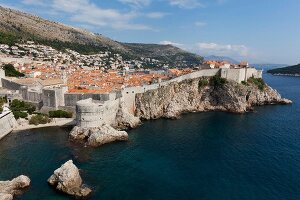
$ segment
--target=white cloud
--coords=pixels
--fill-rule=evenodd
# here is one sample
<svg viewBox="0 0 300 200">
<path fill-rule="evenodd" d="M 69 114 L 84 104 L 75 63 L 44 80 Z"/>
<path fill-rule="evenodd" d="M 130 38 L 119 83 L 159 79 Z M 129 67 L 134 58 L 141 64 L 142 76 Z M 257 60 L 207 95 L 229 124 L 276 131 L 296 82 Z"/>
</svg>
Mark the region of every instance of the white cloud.
<svg viewBox="0 0 300 200">
<path fill-rule="evenodd" d="M 144 15 L 147 16 L 149 18 L 157 19 L 165 17 L 167 15 L 169 15 L 169 13 L 159 12 L 150 12 L 152 13 L 148 13 Z"/>
<path fill-rule="evenodd" d="M 141 7 L 150 5 L 151 1 L 152 0 L 118 0 L 119 2 L 130 5 L 131 6 L 137 7 Z"/>
<path fill-rule="evenodd" d="M 168 0 L 170 5 L 174 6 L 178 6 L 179 8 L 192 9 L 198 7 L 204 7 L 204 5 L 197 0 Z"/>
<path fill-rule="evenodd" d="M 181 47 L 185 45 L 178 43 L 166 40 L 162 41 L 160 41 L 159 44 L 165 45 L 169 45 Z"/>
<path fill-rule="evenodd" d="M 249 51 L 247 47 L 244 45 L 230 45 L 232 44 L 225 45 L 213 43 L 197 43 L 196 46 L 196 50 L 201 52 L 201 53 L 217 55 L 224 56 L 234 56 L 245 57 L 249 55 Z"/>
<path fill-rule="evenodd" d="M 133 23 L 133 21 L 141 15 L 135 11 L 123 12 L 118 11 L 120 10 L 112 9 L 105 9 L 100 7 L 93 3 L 88 0 L 53 0 L 51 6 L 53 10 L 68 13 L 70 20 L 75 22 L 79 22 L 83 24 L 104 27 L 109 27 L 114 29 L 137 30 L 152 30 L 152 28 L 148 26 L 143 24 Z"/>
<path fill-rule="evenodd" d="M 41 6 L 45 6 L 46 4 L 47 3 L 43 0 L 22 0 L 23 5 L 24 4 L 31 5 Z"/>
<path fill-rule="evenodd" d="M 197 21 L 196 23 L 195 21 L 195 26 L 200 27 L 206 26 L 208 24 L 205 22 Z"/>
</svg>

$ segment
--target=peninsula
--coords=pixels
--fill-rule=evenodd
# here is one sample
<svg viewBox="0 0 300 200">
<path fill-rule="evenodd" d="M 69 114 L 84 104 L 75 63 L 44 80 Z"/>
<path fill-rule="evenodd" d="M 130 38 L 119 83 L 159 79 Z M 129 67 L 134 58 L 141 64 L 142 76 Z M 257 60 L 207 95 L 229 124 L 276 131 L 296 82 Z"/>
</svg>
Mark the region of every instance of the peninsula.
<svg viewBox="0 0 300 200">
<path fill-rule="evenodd" d="M 178 119 L 182 113 L 217 111 L 241 114 L 254 110 L 256 106 L 275 104 L 292 104 L 290 100 L 283 98 L 279 93 L 264 82 L 262 70 L 258 70 L 245 61 L 239 62 L 226 57 L 211 56 L 206 58 L 179 48 L 181 44 L 164 41 L 159 44 L 125 43 L 113 40 L 99 34 L 43 19 L 37 16 L 0 6 L 0 140 L 13 131 L 53 126 L 73 126 L 68 136 L 69 142 L 80 143 L 84 147 L 96 147 L 116 141 L 129 141 L 127 130 L 142 125 L 144 120 L 152 120 L 161 118 Z M 71 159 L 56 169 L 47 181 L 49 185 L 59 191 L 76 198 L 87 198 L 92 192 L 100 189 L 85 185 L 79 170 Z M 0 181 L 0 199 L 11 199 L 23 193 L 29 186 L 31 182 L 29 177 L 22 175 L 10 181 Z M 207 44 L 198 44 L 207 48 L 228 49 L 246 52 L 247 48 L 243 45 L 229 45 Z M 299 65 L 283 69 L 269 70 L 271 74 L 299 75 Z M 42 149 L 36 150 L 47 160 L 42 160 L 42 169 L 38 172 L 44 172 L 44 166 L 49 167 L 54 161 L 45 155 L 46 145 L 40 145 Z M 132 163 L 121 164 L 122 169 L 139 164 L 143 167 L 149 165 L 137 156 Z M 156 18 L 166 14 L 156 12 L 147 14 L 147 18 Z M 124 16 L 108 9 L 103 15 Z M 63 152 L 65 148 L 50 148 L 49 152 L 55 157 L 60 157 L 52 150 L 57 149 Z M 43 140 L 53 145 L 53 141 L 43 135 Z M 62 152 L 63 156 L 60 160 L 70 157 L 70 153 Z M 188 182 L 181 182 L 177 189 L 183 185 L 192 186 Z M 170 183 L 156 178 L 155 182 Z M 82 163 L 78 163 L 82 169 L 88 169 Z M 130 19 L 135 12 L 123 17 Z M 97 4 L 93 4 L 87 8 L 87 12 Z M 178 178 L 186 177 L 190 178 L 187 173 Z M 207 23 L 196 22 L 195 24 L 202 25 Z M 102 171 L 102 167 L 92 166 Z M 144 192 L 144 187 L 136 187 Z M 31 174 L 32 165 L 27 172 Z M 101 8 L 93 12 L 102 12 Z M 32 146 L 26 144 L 31 151 Z M 142 184 L 147 180 L 143 177 Z M 149 172 L 147 178 L 153 175 Z M 27 158 L 26 163 L 32 162 Z M 34 181 L 34 188 L 38 184 Z M 146 200 L 152 196 L 145 196 Z M 19 163 L 22 168 L 24 163 Z M 39 176 L 31 176 L 35 179 Z M 106 156 L 95 156 L 102 158 Z"/>
<path fill-rule="evenodd" d="M 142 120 L 156 119 L 161 117 L 175 119 L 179 117 L 181 113 L 188 112 L 223 111 L 227 112 L 242 113 L 253 110 L 255 106 L 271 104 L 288 104 L 293 103 L 289 100 L 285 99 L 275 90 L 264 83 L 261 71 L 252 68 L 224 69 L 202 69 L 167 81 L 149 85 L 125 88 L 119 94 L 104 102 L 100 102 L 91 98 L 77 102 L 76 107 L 77 124 L 70 133 L 70 138 L 74 141 L 79 141 L 91 146 L 99 146 L 109 142 L 127 140 L 128 136 L 126 132 L 113 129 L 122 129 L 122 130 L 138 126 Z"/>
<path fill-rule="evenodd" d="M 0 91 L 1 107 L 6 106 L 0 117 L 2 130 L 0 138 L 12 131 L 51 126 L 76 125 L 69 137 L 74 141 L 84 141 L 87 145 L 96 146 L 117 140 L 128 140 L 127 132 L 119 130 L 136 127 L 143 120 L 162 118 L 178 118 L 182 112 L 221 111 L 243 113 L 253 109 L 253 106 L 260 105 L 281 103 L 285 104 L 292 102 L 282 98 L 277 92 L 265 84 L 262 78 L 262 71 L 251 67 L 248 62 L 244 61 L 240 63 L 224 61 L 211 60 L 203 61 L 203 57 L 190 53 L 170 45 L 137 44 L 117 42 L 98 34 L 94 34 L 80 29 L 49 21 L 20 11 L 0 7 L 0 13 L 5 19 L 0 24 L 0 78 Z"/>
<path fill-rule="evenodd" d="M 291 66 L 280 68 L 279 68 L 268 70 L 268 73 L 270 73 L 274 75 L 291 76 L 300 76 L 300 64 L 298 64 L 296 65 Z"/>
</svg>

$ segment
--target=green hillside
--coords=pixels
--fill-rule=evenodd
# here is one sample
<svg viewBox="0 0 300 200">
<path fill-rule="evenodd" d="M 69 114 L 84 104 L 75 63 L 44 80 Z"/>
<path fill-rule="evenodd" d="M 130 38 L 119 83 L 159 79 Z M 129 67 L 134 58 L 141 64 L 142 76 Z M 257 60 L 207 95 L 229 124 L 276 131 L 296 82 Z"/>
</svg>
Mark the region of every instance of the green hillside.
<svg viewBox="0 0 300 200">
<path fill-rule="evenodd" d="M 281 68 L 271 69 L 273 70 L 269 70 L 266 72 L 273 74 L 291 75 L 300 75 L 300 64 L 292 66 L 290 66 Z"/>
<path fill-rule="evenodd" d="M 0 15 L 3 19 L 0 20 L 0 43 L 3 44 L 13 45 L 17 42 L 31 40 L 54 48 L 61 51 L 68 48 L 76 51 L 82 54 L 94 54 L 100 51 L 108 51 L 121 54 L 126 59 L 137 59 L 141 57 L 155 59 L 172 66 L 184 67 L 190 65 L 200 65 L 203 61 L 203 57 L 186 51 L 171 45 L 150 44 L 132 43 L 126 43 L 115 41 L 100 34 L 92 33 L 82 29 L 65 25 L 60 23 L 54 22 L 16 10 L 5 8 L 0 6 Z"/>
</svg>

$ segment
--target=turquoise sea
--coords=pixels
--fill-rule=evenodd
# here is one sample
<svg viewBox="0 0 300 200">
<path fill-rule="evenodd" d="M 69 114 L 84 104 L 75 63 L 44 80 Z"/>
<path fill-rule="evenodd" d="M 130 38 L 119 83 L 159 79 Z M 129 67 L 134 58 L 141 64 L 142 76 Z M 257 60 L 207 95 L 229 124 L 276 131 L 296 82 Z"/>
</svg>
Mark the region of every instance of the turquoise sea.
<svg viewBox="0 0 300 200">
<path fill-rule="evenodd" d="M 22 174 L 28 175 L 32 180 L 32 185 L 24 195 L 18 198 L 27 200 L 56 199 L 69 199 L 69 197 L 57 192 L 49 186 L 46 181 L 53 171 L 70 158 L 81 169 L 81 173 L 85 183 L 92 187 L 94 191 L 90 199 L 136 199 L 140 200 L 149 199 L 172 199 L 235 200 L 300 200 L 300 77 L 280 77 L 264 74 L 266 82 L 279 91 L 284 96 L 294 101 L 294 105 L 276 105 L 257 107 L 254 112 L 245 114 L 236 114 L 216 112 L 184 114 L 180 120 L 170 120 L 162 119 L 144 122 L 139 128 L 129 131 L 130 138 L 129 142 L 120 142 L 109 144 L 99 148 L 84 148 L 68 142 L 67 135 L 70 129 L 66 128 L 47 128 L 13 133 L 0 141 L 0 180 L 6 180 Z"/>
</svg>

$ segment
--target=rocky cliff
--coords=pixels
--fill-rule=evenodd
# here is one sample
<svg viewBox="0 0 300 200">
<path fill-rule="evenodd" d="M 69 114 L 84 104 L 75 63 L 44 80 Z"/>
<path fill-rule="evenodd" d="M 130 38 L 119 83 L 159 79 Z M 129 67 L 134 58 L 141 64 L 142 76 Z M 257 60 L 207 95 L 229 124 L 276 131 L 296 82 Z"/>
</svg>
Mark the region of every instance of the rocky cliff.
<svg viewBox="0 0 300 200">
<path fill-rule="evenodd" d="M 23 190 L 29 187 L 31 181 L 30 180 L 27 176 L 22 175 L 18 177 L 13 179 L 10 181 L 0 181 L 0 200 L 12 200 L 14 197 L 15 196 L 22 194 Z"/>
<path fill-rule="evenodd" d="M 219 80 L 215 81 L 210 78 L 198 78 L 189 80 L 178 83 L 173 83 L 167 86 L 141 94 L 136 94 L 136 116 L 142 119 L 156 119 L 161 117 L 170 118 L 177 118 L 182 112 L 205 111 L 224 111 L 238 113 L 243 113 L 252 110 L 254 106 L 257 106 L 269 104 L 288 104 L 292 102 L 282 98 L 278 92 L 267 85 L 261 80 L 263 85 L 260 85 L 255 81 L 242 84 L 224 80 Z"/>
<path fill-rule="evenodd" d="M 53 175 L 48 179 L 48 183 L 52 186 L 53 186 L 58 190 L 67 194 L 72 195 L 78 197 L 86 197 L 93 191 L 82 183 L 83 182 L 79 172 L 79 169 L 74 165 L 72 160 L 70 160 L 65 163 L 59 168 L 55 170 Z"/>
</svg>

